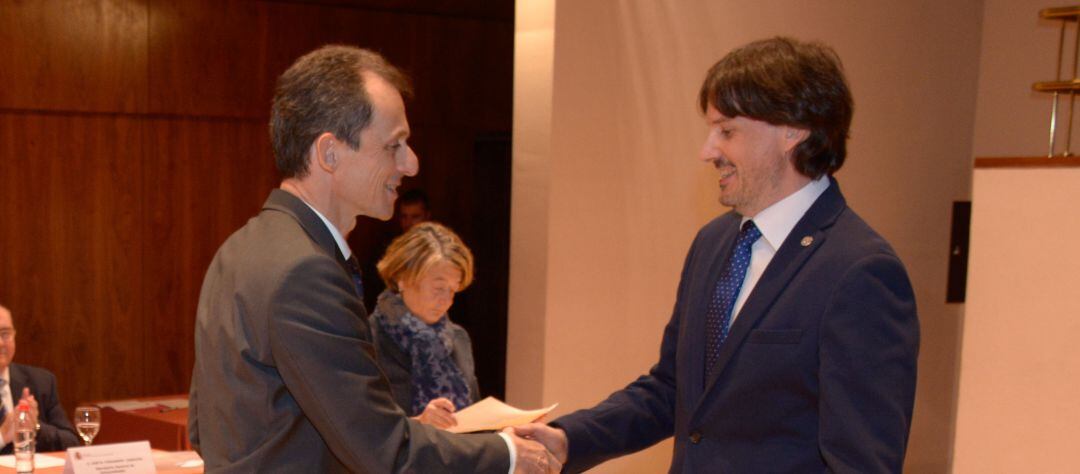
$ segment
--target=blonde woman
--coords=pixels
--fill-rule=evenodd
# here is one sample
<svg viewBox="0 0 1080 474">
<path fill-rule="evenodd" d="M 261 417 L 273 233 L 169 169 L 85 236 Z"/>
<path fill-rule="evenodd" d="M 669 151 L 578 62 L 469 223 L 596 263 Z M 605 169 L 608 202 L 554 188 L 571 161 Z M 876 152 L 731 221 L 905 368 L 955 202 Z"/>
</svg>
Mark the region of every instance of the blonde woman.
<svg viewBox="0 0 1080 474">
<path fill-rule="evenodd" d="M 447 313 L 453 302 L 454 295 L 468 286 L 473 279 L 473 258 L 470 251 L 453 231 L 437 223 L 425 222 L 414 226 L 392 242 L 377 268 L 387 288 L 379 297 L 371 318 L 371 326 L 381 365 L 389 379 L 394 399 L 405 412 L 422 422 L 446 429 L 457 424 L 454 412 L 476 401 L 479 396 L 470 339 L 466 331 L 449 320 Z"/>
</svg>

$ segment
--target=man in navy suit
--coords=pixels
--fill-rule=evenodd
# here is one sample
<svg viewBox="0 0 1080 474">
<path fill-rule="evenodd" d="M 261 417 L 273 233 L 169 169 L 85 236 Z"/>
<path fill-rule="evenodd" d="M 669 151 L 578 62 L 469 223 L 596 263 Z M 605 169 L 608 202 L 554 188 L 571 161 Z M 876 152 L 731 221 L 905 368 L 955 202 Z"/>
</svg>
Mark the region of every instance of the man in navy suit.
<svg viewBox="0 0 1080 474">
<path fill-rule="evenodd" d="M 848 207 L 832 174 L 843 165 L 853 105 L 837 54 L 826 45 L 776 38 L 751 43 L 726 55 L 708 73 L 698 96 L 709 130 L 701 155 L 719 174 L 720 202 L 733 210 L 709 222 L 696 236 L 683 268 L 673 315 L 664 332 L 658 363 L 646 374 L 594 407 L 561 417 L 548 426 L 533 424 L 517 428 L 517 433 L 543 441 L 573 473 L 610 459 L 643 449 L 673 435 L 675 440 L 671 472 L 695 473 L 710 472 L 901 472 L 914 402 L 919 331 L 913 291 L 903 266 L 890 245 Z"/>
<path fill-rule="evenodd" d="M 55 376 L 47 370 L 35 367 L 12 363 L 16 347 L 15 337 L 16 333 L 11 312 L 6 308 L 0 305 L 0 401 L 3 407 L 0 428 L 0 454 L 10 454 L 13 449 L 16 422 L 14 408 L 21 400 L 26 400 L 31 408 L 31 418 L 37 427 L 36 442 L 38 452 L 59 451 L 78 444 L 78 438 L 59 401 Z"/>
</svg>

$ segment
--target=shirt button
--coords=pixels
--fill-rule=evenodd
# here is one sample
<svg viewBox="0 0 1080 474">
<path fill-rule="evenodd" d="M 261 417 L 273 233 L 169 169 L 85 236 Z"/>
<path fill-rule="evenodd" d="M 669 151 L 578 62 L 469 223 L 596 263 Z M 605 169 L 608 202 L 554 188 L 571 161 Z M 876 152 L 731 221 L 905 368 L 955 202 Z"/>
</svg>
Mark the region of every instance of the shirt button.
<svg viewBox="0 0 1080 474">
<path fill-rule="evenodd" d="M 698 444 L 700 441 L 702 437 L 701 433 L 697 431 L 692 431 L 689 436 L 689 439 L 692 444 Z"/>
</svg>

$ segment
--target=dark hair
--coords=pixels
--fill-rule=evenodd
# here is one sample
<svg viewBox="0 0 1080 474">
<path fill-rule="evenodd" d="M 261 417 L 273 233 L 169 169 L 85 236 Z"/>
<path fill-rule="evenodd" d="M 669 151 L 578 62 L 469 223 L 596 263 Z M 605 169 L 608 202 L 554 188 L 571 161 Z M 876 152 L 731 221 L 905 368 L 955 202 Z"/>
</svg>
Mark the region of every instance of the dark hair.
<svg viewBox="0 0 1080 474">
<path fill-rule="evenodd" d="M 398 199 L 398 205 L 401 206 L 409 204 L 414 204 L 418 203 L 423 205 L 424 209 L 430 210 L 430 204 L 428 196 L 422 189 L 414 188 L 403 193 Z"/>
<path fill-rule="evenodd" d="M 710 104 L 727 117 L 743 116 L 772 124 L 806 129 L 811 133 L 794 149 L 794 166 L 802 174 L 815 179 L 825 174 L 831 174 L 841 167 L 846 157 L 846 142 L 853 112 L 853 101 L 842 70 L 840 59 L 831 47 L 815 42 L 805 43 L 789 38 L 777 37 L 751 43 L 728 54 L 710 69 L 699 93 L 699 106 L 704 113 Z"/>
<path fill-rule="evenodd" d="M 319 135 L 329 132 L 355 150 L 360 146 L 360 132 L 370 124 L 372 113 L 372 104 L 365 87 L 363 72 L 373 73 L 385 80 L 405 96 L 411 96 L 411 87 L 407 77 L 377 53 L 354 47 L 338 45 L 327 45 L 302 56 L 283 73 L 278 80 L 272 106 L 270 125 L 270 134 L 277 167 L 284 178 L 304 178 L 308 172 L 308 149 Z"/>
</svg>

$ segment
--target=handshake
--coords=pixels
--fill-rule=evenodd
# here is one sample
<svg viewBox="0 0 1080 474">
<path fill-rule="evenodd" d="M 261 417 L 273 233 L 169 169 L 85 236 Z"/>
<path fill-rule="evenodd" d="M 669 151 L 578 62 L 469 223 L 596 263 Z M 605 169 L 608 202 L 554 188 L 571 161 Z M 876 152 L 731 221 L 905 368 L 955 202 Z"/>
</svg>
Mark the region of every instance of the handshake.
<svg viewBox="0 0 1080 474">
<path fill-rule="evenodd" d="M 568 449 L 568 441 L 564 431 L 541 423 L 530 423 L 528 424 L 505 428 L 502 432 L 508 435 L 513 442 L 516 452 L 516 461 L 514 473 L 559 473 L 567 459 Z"/>
<path fill-rule="evenodd" d="M 537 410 L 525 411 L 514 408 L 492 397 L 487 398 L 474 404 L 460 412 L 456 411 L 453 402 L 446 398 L 440 397 L 430 401 L 419 415 L 413 418 L 418 421 L 441 429 L 459 433 L 496 429 L 505 426 L 501 431 L 513 444 L 515 451 L 515 473 L 541 473 L 560 472 L 567 459 L 568 451 L 568 441 L 565 431 L 539 423 L 556 405 Z M 467 419 L 460 418 L 469 412 Z"/>
</svg>

